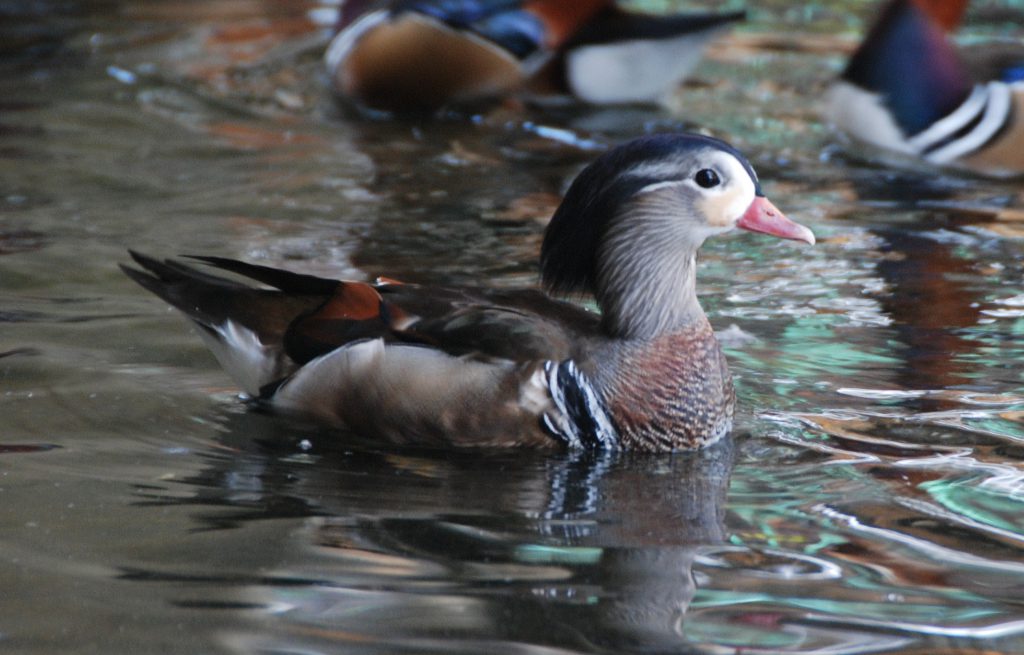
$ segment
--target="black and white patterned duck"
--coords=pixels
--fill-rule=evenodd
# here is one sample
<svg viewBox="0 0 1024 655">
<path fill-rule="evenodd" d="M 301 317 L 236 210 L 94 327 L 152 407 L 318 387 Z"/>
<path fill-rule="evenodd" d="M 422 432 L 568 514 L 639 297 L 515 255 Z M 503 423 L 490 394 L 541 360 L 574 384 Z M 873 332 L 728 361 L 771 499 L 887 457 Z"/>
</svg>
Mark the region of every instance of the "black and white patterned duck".
<svg viewBox="0 0 1024 655">
<path fill-rule="evenodd" d="M 892 0 L 885 4 L 875 23 L 830 91 L 826 111 L 828 118 L 852 139 L 900 156 L 993 177 L 1008 177 L 1024 174 L 1024 85 L 1010 68 L 991 79 L 976 79 L 978 68 L 969 66 L 946 33 L 958 23 L 967 3 L 960 0 Z"/>
<path fill-rule="evenodd" d="M 386 281 L 372 283 L 330 280 L 216 257 L 192 258 L 264 286 L 256 286 L 214 275 L 173 260 L 161 261 L 132 252 L 141 269 L 122 267 L 131 278 L 186 314 L 234 380 L 258 402 L 277 411 L 299 413 L 343 429 L 391 443 L 448 446 L 608 448 L 659 451 L 697 448 L 714 442 L 731 430 L 735 399 L 729 368 L 696 294 L 696 253 L 706 238 L 738 228 L 814 244 L 812 231 L 788 219 L 764 196 L 753 168 L 741 153 L 720 140 L 692 133 L 642 137 L 603 154 L 578 175 L 547 228 L 541 252 L 541 282 L 549 292 L 592 293 L 601 311 L 597 314 L 534 289 L 440 288 Z"/>
</svg>

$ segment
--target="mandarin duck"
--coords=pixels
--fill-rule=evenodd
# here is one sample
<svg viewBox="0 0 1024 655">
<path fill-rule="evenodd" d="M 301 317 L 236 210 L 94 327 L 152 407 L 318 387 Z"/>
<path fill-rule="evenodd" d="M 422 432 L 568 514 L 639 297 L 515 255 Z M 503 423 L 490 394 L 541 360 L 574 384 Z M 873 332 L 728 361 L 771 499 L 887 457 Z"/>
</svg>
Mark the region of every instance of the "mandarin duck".
<svg viewBox="0 0 1024 655">
<path fill-rule="evenodd" d="M 945 32 L 958 24 L 966 3 L 959 0 L 893 0 L 887 4 L 828 95 L 826 112 L 833 123 L 854 140 L 927 163 L 995 177 L 1008 177 L 1024 173 L 1024 82 L 995 79 L 975 79 Z"/>
<path fill-rule="evenodd" d="M 705 45 L 731 23 L 743 18 L 743 12 L 688 14 L 661 16 L 628 12 L 614 6 L 614 0 L 389 0 L 345 0 L 340 9 L 336 33 L 324 57 L 335 90 L 342 97 L 374 110 L 399 111 L 433 110 L 450 103 L 469 103 L 541 86 L 564 88 L 583 101 L 594 103 L 658 102 L 676 89 L 698 61 Z"/>
<path fill-rule="evenodd" d="M 603 154 L 577 176 L 547 227 L 541 249 L 541 281 L 548 291 L 592 293 L 600 314 L 534 289 L 439 288 L 382 280 L 375 283 L 331 280 L 217 257 L 194 257 L 199 262 L 265 285 L 260 288 L 196 269 L 178 261 L 131 254 L 141 269 L 121 266 L 132 279 L 187 315 L 223 366 L 257 403 L 278 411 L 305 415 L 332 426 L 394 444 L 557 447 L 661 451 L 696 448 L 716 441 L 731 429 L 735 398 L 727 362 L 696 296 L 696 253 L 706 238 L 737 228 L 814 243 L 812 231 L 786 218 L 763 194 L 755 172 L 741 153 L 720 140 L 689 133 L 639 138 Z"/>
</svg>

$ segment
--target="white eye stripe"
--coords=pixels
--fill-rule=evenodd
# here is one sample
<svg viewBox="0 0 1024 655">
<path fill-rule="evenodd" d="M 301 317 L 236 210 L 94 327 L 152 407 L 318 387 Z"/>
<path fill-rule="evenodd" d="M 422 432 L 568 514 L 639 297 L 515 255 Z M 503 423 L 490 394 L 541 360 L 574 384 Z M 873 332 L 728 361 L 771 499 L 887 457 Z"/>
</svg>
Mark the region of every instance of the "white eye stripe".
<svg viewBox="0 0 1024 655">
<path fill-rule="evenodd" d="M 688 168 L 691 164 L 688 159 L 663 159 L 661 160 L 643 162 L 623 171 L 623 176 L 636 177 L 645 177 L 657 179 L 666 179 L 678 174 L 682 170 Z"/>
<path fill-rule="evenodd" d="M 741 187 L 756 187 L 756 177 L 751 178 L 752 173 L 735 157 L 725 152 L 713 152 L 699 160 L 673 161 L 662 161 L 637 165 L 622 174 L 620 178 L 651 178 L 659 180 L 639 189 L 634 195 L 640 195 L 671 187 L 691 186 L 703 193 L 719 194 L 726 193 L 737 184 Z M 712 171 L 717 178 L 717 183 L 707 187 L 697 184 L 695 177 L 699 172 L 706 169 Z M 683 176 L 679 177 L 687 169 L 691 171 Z"/>
<path fill-rule="evenodd" d="M 680 180 L 676 180 L 664 181 L 653 183 L 641 188 L 636 195 L 644 194 L 656 191 L 665 188 L 679 187 L 687 184 L 699 187 L 702 192 L 717 192 L 722 190 L 725 184 L 719 183 L 709 187 L 701 187 L 693 179 L 688 178 Z"/>
<path fill-rule="evenodd" d="M 686 180 L 671 180 L 669 181 L 663 181 L 650 184 L 640 189 L 637 193 L 638 195 L 652 192 L 660 189 L 680 186 L 686 182 Z"/>
</svg>

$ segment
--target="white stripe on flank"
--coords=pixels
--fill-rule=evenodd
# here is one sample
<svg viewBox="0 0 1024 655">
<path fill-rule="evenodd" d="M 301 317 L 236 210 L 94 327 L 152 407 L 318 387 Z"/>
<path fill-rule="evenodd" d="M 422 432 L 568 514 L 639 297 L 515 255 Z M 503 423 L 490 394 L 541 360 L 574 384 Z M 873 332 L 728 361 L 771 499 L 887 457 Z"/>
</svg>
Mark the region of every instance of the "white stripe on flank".
<svg viewBox="0 0 1024 655">
<path fill-rule="evenodd" d="M 542 415 L 545 426 L 552 432 L 561 437 L 568 447 L 607 450 L 619 448 L 618 435 L 599 396 L 587 379 L 571 359 L 560 364 L 549 360 L 544 365 L 548 388 L 557 413 L 546 413 Z M 577 415 L 584 411 L 593 424 L 594 433 L 585 432 L 578 423 L 577 419 L 585 420 Z M 575 396 L 570 399 L 566 398 L 566 385 L 571 385 L 569 392 Z M 585 407 L 578 407 L 579 398 L 580 393 Z M 571 401 L 574 407 L 568 406 Z"/>
<path fill-rule="evenodd" d="M 916 150 L 920 152 L 950 137 L 972 121 L 985 109 L 988 95 L 984 87 L 979 85 L 972 90 L 968 97 L 959 107 L 949 114 L 935 122 L 923 131 L 909 139 L 908 143 Z"/>
<path fill-rule="evenodd" d="M 562 438 L 568 447 L 574 449 L 582 447 L 576 427 L 572 422 L 566 406 L 562 386 L 558 378 L 559 367 L 557 362 L 549 360 L 544 363 L 544 371 L 547 375 L 547 386 L 557 412 L 557 417 L 545 412 L 543 418 L 546 426 L 554 433 Z"/>
<path fill-rule="evenodd" d="M 570 360 L 567 367 L 571 376 L 576 380 L 577 384 L 584 394 L 588 412 L 596 424 L 596 432 L 595 437 L 604 450 L 619 447 L 617 433 L 610 420 L 604 407 L 595 391 L 583 374 L 579 371 L 574 362 Z"/>
<path fill-rule="evenodd" d="M 333 74 L 336 68 L 340 66 L 355 45 L 363 36 L 367 32 L 388 20 L 391 12 L 381 10 L 369 13 L 359 19 L 337 34 L 332 40 L 325 53 L 324 58 L 328 70 Z"/>
<path fill-rule="evenodd" d="M 943 165 L 983 147 L 1005 124 L 1009 117 L 1012 103 L 1010 88 L 1007 84 L 1000 82 L 990 82 L 987 86 L 987 92 L 988 100 L 982 120 L 967 134 L 924 156 L 926 160 Z"/>
</svg>

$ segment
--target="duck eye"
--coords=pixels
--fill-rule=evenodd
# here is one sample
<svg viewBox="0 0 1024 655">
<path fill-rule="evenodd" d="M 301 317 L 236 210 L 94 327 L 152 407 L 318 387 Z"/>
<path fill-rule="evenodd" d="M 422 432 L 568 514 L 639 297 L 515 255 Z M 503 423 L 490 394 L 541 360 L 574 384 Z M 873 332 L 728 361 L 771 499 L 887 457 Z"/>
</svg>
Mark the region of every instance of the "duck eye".
<svg viewBox="0 0 1024 655">
<path fill-rule="evenodd" d="M 710 188 L 720 184 L 720 179 L 717 173 L 711 169 L 701 169 L 695 175 L 694 179 L 698 185 L 704 188 Z"/>
</svg>

